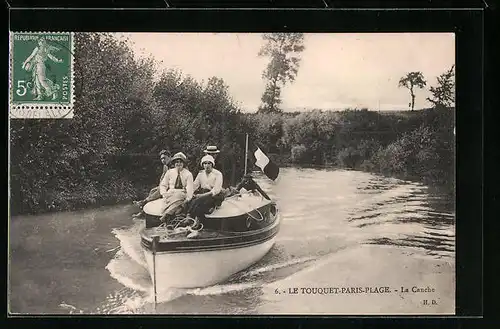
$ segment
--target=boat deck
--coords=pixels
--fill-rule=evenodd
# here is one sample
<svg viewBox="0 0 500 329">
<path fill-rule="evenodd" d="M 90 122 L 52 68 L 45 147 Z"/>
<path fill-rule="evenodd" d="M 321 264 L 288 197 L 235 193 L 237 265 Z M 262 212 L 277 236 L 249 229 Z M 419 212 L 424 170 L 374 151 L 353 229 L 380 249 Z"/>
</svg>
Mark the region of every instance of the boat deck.
<svg viewBox="0 0 500 329">
<path fill-rule="evenodd" d="M 253 229 L 243 232 L 221 231 L 210 229 L 203 229 L 198 231 L 198 235 L 189 237 L 188 236 L 191 232 L 188 230 L 182 231 L 177 234 L 168 230 L 164 227 L 144 228 L 141 232 L 141 245 L 147 250 L 153 250 L 154 247 L 153 240 L 154 235 L 159 237 L 157 248 L 157 252 L 180 252 L 203 251 L 217 250 L 246 247 L 256 245 L 265 242 L 272 238 L 278 233 L 280 224 L 279 216 L 276 216 L 274 220 L 264 227 Z"/>
</svg>

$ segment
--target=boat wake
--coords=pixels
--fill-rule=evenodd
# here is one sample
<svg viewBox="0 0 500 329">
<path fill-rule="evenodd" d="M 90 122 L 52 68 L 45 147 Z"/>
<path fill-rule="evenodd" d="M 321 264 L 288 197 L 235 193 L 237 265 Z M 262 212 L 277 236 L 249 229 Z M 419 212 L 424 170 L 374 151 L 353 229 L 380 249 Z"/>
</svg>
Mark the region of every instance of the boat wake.
<svg viewBox="0 0 500 329">
<path fill-rule="evenodd" d="M 142 227 L 142 221 L 135 221 L 134 225 L 130 227 L 125 228 L 115 229 L 112 232 L 115 236 L 120 242 L 120 246 L 122 251 L 127 254 L 130 258 L 138 264 L 146 268 L 147 264 L 138 240 L 139 233 Z"/>
<path fill-rule="evenodd" d="M 142 292 L 149 292 L 151 288 L 151 282 L 146 268 L 132 259 L 124 250 L 120 249 L 106 267 L 112 277 L 125 286 L 134 290 Z"/>
<path fill-rule="evenodd" d="M 316 259 L 316 257 L 300 257 L 302 258 L 293 259 L 275 264 L 272 264 L 256 268 L 242 273 L 239 277 L 240 278 L 254 277 L 260 275 L 264 273 L 269 272 L 288 267 L 295 265 L 301 264 L 308 263 Z"/>
<path fill-rule="evenodd" d="M 140 222 L 136 222 L 129 227 L 113 229 L 113 233 L 120 242 L 120 247 L 106 267 L 112 277 L 125 287 L 108 298 L 95 312 L 100 313 L 113 314 L 124 313 L 136 314 L 141 313 L 149 313 L 153 311 L 154 296 L 153 287 L 142 250 L 140 245 L 139 232 L 142 226 Z M 270 255 L 266 256 L 263 260 L 246 270 L 236 274 L 225 283 L 207 287 L 186 289 L 176 288 L 166 288 L 156 292 L 157 303 L 167 303 L 185 296 L 215 296 L 262 287 L 274 280 L 279 279 L 291 274 L 289 270 L 296 272 L 298 267 L 305 267 L 317 258 L 313 257 L 301 257 L 284 260 L 278 255 L 273 255 L 271 250 Z M 284 271 L 277 277 L 279 270 Z"/>
</svg>

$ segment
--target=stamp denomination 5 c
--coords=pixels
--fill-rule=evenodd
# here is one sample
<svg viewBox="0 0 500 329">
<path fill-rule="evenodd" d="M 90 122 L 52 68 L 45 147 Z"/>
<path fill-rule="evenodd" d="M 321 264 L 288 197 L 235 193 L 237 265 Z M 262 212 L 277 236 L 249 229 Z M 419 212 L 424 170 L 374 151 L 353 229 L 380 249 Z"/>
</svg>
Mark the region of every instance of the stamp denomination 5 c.
<svg viewBox="0 0 500 329">
<path fill-rule="evenodd" d="M 74 67 L 74 45 L 73 32 L 11 32 L 10 37 L 10 118 L 73 118 L 74 91 Z"/>
</svg>

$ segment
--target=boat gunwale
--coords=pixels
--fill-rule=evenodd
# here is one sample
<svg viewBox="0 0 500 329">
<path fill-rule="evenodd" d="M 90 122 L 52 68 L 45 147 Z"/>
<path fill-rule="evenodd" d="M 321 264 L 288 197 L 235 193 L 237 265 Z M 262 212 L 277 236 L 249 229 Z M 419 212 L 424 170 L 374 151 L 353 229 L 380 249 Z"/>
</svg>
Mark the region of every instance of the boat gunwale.
<svg viewBox="0 0 500 329">
<path fill-rule="evenodd" d="M 211 241 L 243 236 L 246 237 L 259 234 L 273 228 L 279 220 L 281 216 L 280 215 L 279 211 L 277 211 L 273 221 L 270 224 L 263 227 L 255 230 L 238 232 L 239 231 L 220 231 L 211 229 L 206 231 L 215 232 L 219 232 L 223 234 L 227 234 L 226 236 L 210 237 L 196 239 L 199 241 L 201 240 L 204 241 Z M 153 237 L 157 234 L 146 234 L 145 230 L 148 229 L 144 228 L 140 230 L 141 239 L 149 241 L 147 242 L 152 242 Z M 175 242 L 194 241 L 190 239 L 185 238 L 181 239 L 166 241 L 162 241 L 159 243 L 163 244 Z M 240 217 L 238 216 L 233 216 L 231 217 L 225 217 L 227 218 Z"/>
<path fill-rule="evenodd" d="M 177 249 L 161 251 L 156 251 L 156 255 L 162 255 L 178 253 L 208 252 L 213 251 L 217 251 L 235 249 L 239 249 L 243 248 L 252 247 L 266 242 L 276 237 L 279 232 L 279 229 L 277 229 L 271 234 L 261 239 L 234 244 L 223 244 L 215 245 L 212 247 L 194 246 L 196 247 L 181 247 Z M 141 246 L 143 250 L 152 254 L 152 250 L 146 247 L 141 240 Z"/>
</svg>

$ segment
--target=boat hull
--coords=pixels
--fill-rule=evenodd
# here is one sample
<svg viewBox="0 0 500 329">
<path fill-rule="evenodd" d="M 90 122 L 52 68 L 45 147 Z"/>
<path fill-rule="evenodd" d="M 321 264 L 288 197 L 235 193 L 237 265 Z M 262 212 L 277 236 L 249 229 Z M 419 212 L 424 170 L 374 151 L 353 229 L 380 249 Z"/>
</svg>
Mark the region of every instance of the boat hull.
<svg viewBox="0 0 500 329">
<path fill-rule="evenodd" d="M 146 260 L 152 281 L 155 282 L 154 274 L 156 272 L 157 286 L 180 288 L 196 288 L 209 286 L 222 282 L 230 277 L 230 276 L 243 270 L 254 264 L 267 254 L 274 244 L 276 235 L 265 241 L 258 244 L 242 247 L 207 251 L 179 252 L 175 253 L 167 252 L 159 252 L 155 254 L 155 272 L 153 266 L 153 256 L 152 252 L 148 250 L 144 250 Z"/>
<path fill-rule="evenodd" d="M 203 228 L 195 237 L 189 238 L 183 233 L 179 236 L 172 236 L 158 228 L 148 226 L 146 217 L 146 227 L 141 232 L 141 242 L 150 275 L 157 288 L 171 287 L 176 288 L 195 288 L 204 287 L 219 283 L 259 261 L 273 246 L 280 227 L 280 215 L 276 204 L 259 196 L 249 194 L 245 196 L 237 196 L 225 200 L 222 206 L 202 220 Z M 158 202 L 150 205 L 146 211 L 147 215 L 154 219 L 161 210 L 162 203 Z"/>
</svg>

